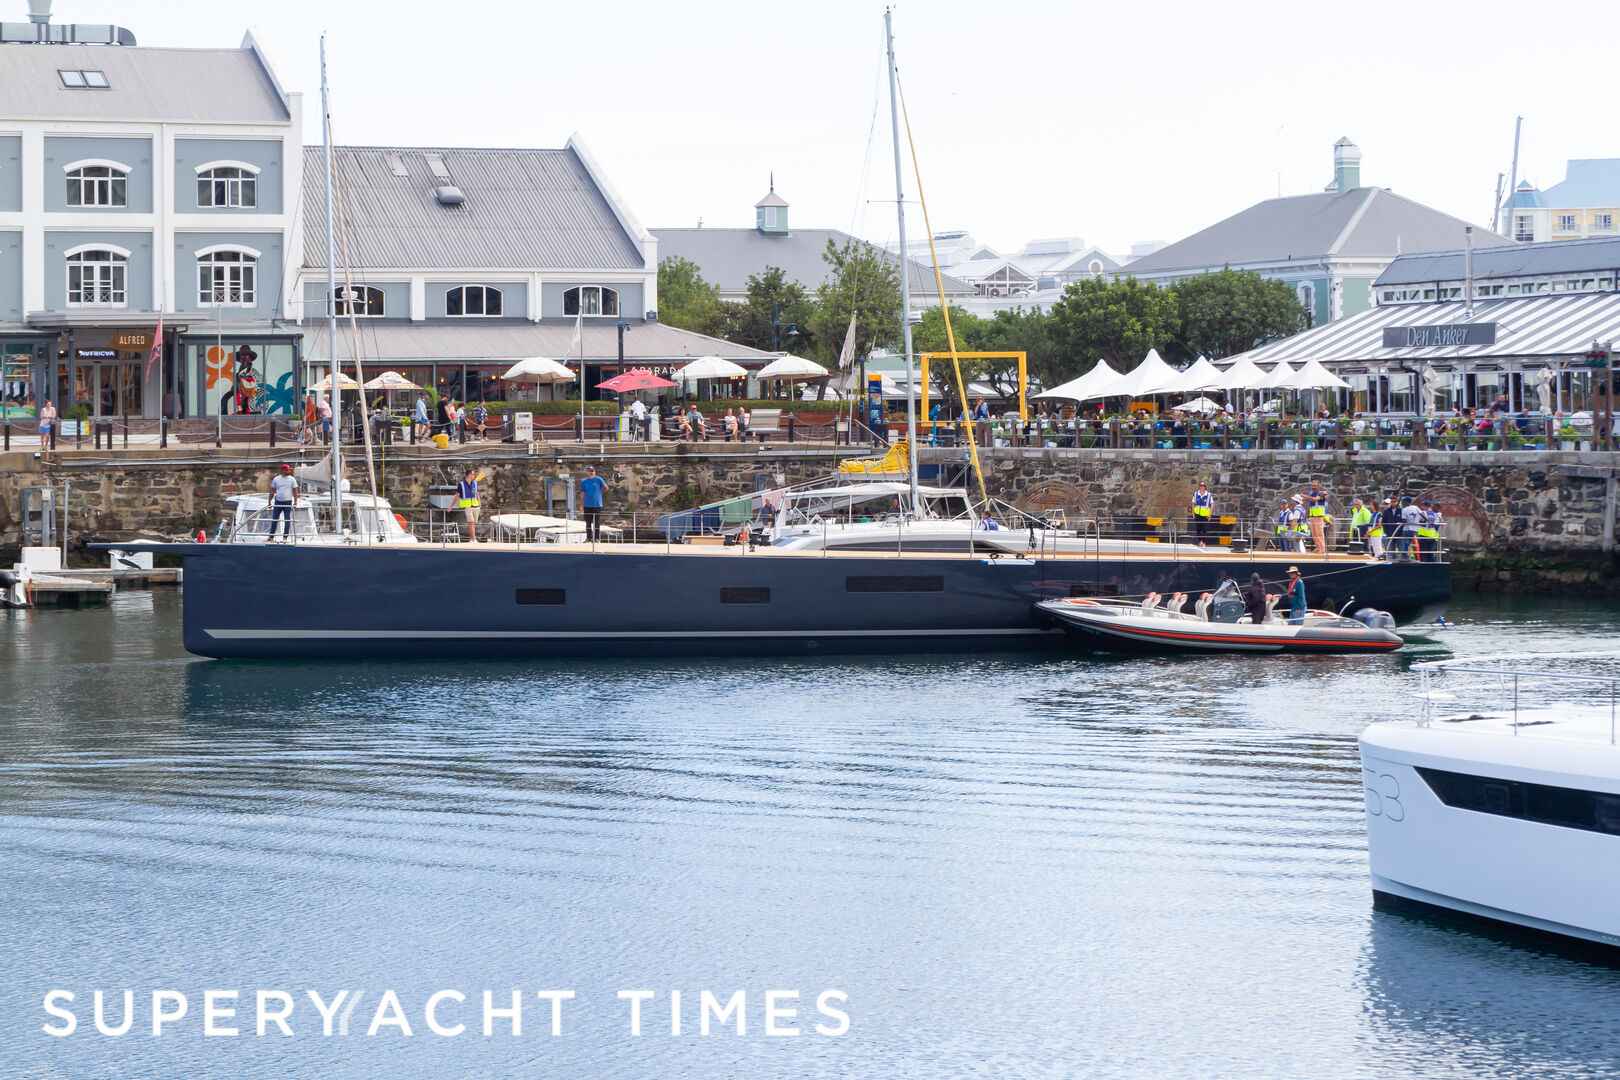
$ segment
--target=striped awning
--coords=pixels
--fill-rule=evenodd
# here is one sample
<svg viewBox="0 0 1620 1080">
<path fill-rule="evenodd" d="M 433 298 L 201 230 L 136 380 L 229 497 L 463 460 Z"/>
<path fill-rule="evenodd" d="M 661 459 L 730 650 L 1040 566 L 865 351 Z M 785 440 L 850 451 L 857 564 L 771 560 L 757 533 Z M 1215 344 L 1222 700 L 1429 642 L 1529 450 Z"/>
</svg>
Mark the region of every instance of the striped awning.
<svg viewBox="0 0 1620 1080">
<path fill-rule="evenodd" d="M 1456 361 L 1492 361 L 1536 364 L 1550 362 L 1581 367 L 1592 342 L 1620 339 L 1620 293 L 1571 294 L 1475 301 L 1471 320 L 1464 302 L 1383 305 L 1219 361 L 1224 368 L 1245 356 L 1257 364 L 1268 365 L 1286 361 L 1294 366 L 1314 359 L 1328 366 L 1351 364 L 1390 364 L 1428 362 L 1443 368 Z M 1417 348 L 1384 346 L 1384 329 L 1398 327 L 1496 323 L 1495 344 Z"/>
</svg>

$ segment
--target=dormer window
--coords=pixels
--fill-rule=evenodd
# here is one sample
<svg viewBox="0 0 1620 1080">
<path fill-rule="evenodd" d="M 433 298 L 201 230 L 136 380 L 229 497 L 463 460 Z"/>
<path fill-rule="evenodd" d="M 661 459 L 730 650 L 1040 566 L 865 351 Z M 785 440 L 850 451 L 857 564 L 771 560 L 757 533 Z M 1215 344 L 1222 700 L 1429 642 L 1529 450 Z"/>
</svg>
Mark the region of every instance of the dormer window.
<svg viewBox="0 0 1620 1080">
<path fill-rule="evenodd" d="M 596 286 L 584 286 L 566 290 L 563 295 L 563 315 L 574 316 L 580 315 L 595 316 L 601 315 L 618 316 L 618 293 L 612 289 Z"/>
<path fill-rule="evenodd" d="M 74 162 L 66 167 L 66 205 L 73 207 L 127 207 L 127 190 L 129 167 L 113 162 Z"/>
<path fill-rule="evenodd" d="M 197 207 L 234 208 L 252 208 L 257 206 L 256 188 L 258 168 L 244 163 L 211 162 L 197 168 L 198 186 Z"/>
<path fill-rule="evenodd" d="M 470 285 L 450 289 L 446 297 L 446 315 L 452 317 L 483 316 L 500 316 L 502 312 L 502 295 L 500 289 L 479 285 Z"/>
</svg>

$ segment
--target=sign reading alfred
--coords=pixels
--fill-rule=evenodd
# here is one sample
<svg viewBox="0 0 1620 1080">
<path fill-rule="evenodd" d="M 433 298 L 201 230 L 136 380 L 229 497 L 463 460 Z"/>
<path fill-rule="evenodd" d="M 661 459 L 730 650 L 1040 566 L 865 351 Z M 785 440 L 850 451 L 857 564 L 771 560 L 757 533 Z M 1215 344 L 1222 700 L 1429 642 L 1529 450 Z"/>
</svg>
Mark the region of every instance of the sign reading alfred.
<svg viewBox="0 0 1620 1080">
<path fill-rule="evenodd" d="M 1490 322 L 1383 328 L 1383 348 L 1434 348 L 1457 347 L 1495 344 L 1498 323 Z"/>
</svg>

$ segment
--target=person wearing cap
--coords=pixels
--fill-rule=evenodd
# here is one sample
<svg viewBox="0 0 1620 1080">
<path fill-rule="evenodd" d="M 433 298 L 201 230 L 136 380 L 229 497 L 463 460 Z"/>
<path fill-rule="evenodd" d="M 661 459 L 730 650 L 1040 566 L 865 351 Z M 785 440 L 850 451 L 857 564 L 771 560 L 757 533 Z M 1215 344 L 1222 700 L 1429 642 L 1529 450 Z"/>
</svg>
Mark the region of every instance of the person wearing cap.
<svg viewBox="0 0 1620 1080">
<path fill-rule="evenodd" d="M 1193 517 L 1194 535 L 1199 546 L 1205 546 L 1212 533 L 1213 496 L 1208 492 L 1206 482 L 1199 481 L 1191 502 Z"/>
<path fill-rule="evenodd" d="M 587 466 L 586 475 L 580 484 L 586 528 L 586 539 L 593 542 L 600 540 L 600 520 L 603 508 L 603 496 L 609 487 L 597 474 L 594 466 Z"/>
<path fill-rule="evenodd" d="M 1309 490 L 1306 494 L 1304 500 L 1307 511 L 1310 536 L 1316 554 L 1326 554 L 1325 526 L 1328 520 L 1327 511 L 1328 494 L 1320 488 L 1320 481 L 1313 479 Z"/>
<path fill-rule="evenodd" d="M 1285 594 L 1290 607 L 1289 624 L 1302 626 L 1307 608 L 1304 581 L 1297 566 L 1289 566 L 1288 571 L 1287 590 Z"/>
<path fill-rule="evenodd" d="M 1251 624 L 1258 625 L 1264 623 L 1267 610 L 1267 597 L 1262 579 L 1258 571 L 1250 575 L 1249 583 L 1242 588 L 1241 592 Z"/>
<path fill-rule="evenodd" d="M 458 484 L 458 507 L 463 510 L 467 524 L 469 542 L 477 542 L 476 527 L 480 511 L 479 490 L 475 470 L 469 466 L 465 472 L 463 480 Z"/>
<path fill-rule="evenodd" d="M 1411 497 L 1403 496 L 1400 501 L 1401 507 L 1400 514 L 1402 522 L 1401 539 L 1399 545 L 1403 558 L 1415 558 L 1417 553 L 1417 541 L 1420 527 L 1425 524 L 1426 518 L 1422 510 Z"/>
<path fill-rule="evenodd" d="M 286 540 L 291 541 L 291 527 L 292 511 L 298 500 L 298 492 L 296 480 L 292 477 L 292 465 L 283 463 L 280 467 L 279 473 L 270 482 L 271 519 L 269 533 L 269 542 L 275 542 L 278 524 L 281 526 L 282 534 Z"/>
<path fill-rule="evenodd" d="M 1395 506 L 1392 498 L 1385 498 L 1380 515 L 1381 533 L 1384 540 L 1383 545 L 1384 553 L 1393 559 L 1399 552 L 1402 527 L 1402 519 L 1400 511 Z"/>
</svg>

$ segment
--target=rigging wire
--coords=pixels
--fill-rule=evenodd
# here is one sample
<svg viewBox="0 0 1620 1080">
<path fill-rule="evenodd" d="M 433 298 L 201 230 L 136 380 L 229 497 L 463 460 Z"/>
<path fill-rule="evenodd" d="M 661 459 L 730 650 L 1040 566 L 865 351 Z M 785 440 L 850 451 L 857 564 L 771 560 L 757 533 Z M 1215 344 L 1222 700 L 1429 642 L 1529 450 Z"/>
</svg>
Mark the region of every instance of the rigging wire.
<svg viewBox="0 0 1620 1080">
<path fill-rule="evenodd" d="M 903 85 L 896 71 L 895 78 L 900 91 L 899 95 L 902 118 L 916 176 L 918 200 L 922 210 L 943 318 L 957 386 L 966 423 L 972 467 L 984 502 L 988 503 L 989 499 L 978 452 L 974 420 L 969 409 L 956 341 L 950 318 L 949 307 L 945 294 L 920 174 L 920 170 L 904 95 Z M 907 268 L 902 260 L 902 273 Z"/>
</svg>

